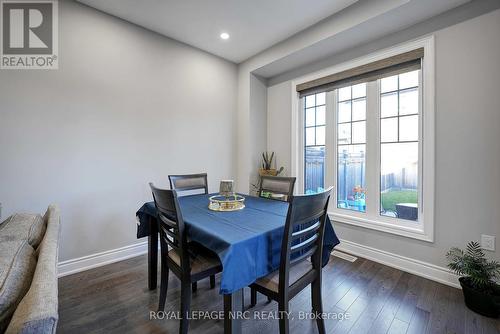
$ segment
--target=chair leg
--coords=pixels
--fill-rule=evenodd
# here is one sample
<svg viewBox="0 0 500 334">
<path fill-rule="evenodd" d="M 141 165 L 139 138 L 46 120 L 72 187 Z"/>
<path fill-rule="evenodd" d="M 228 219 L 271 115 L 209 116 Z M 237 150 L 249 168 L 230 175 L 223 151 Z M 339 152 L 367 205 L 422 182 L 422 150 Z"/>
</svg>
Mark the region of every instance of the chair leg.
<svg viewBox="0 0 500 334">
<path fill-rule="evenodd" d="M 162 260 L 161 267 L 161 277 L 160 288 L 159 307 L 159 311 L 164 311 L 165 307 L 167 292 L 168 287 L 169 269 L 167 265 Z"/>
<path fill-rule="evenodd" d="M 210 278 L 210 289 L 214 289 L 215 287 L 215 275 L 211 275 Z"/>
<path fill-rule="evenodd" d="M 196 292 L 197 290 L 197 282 L 193 282 L 192 285 L 192 292 Z"/>
<path fill-rule="evenodd" d="M 284 302 L 279 302 L 278 305 L 278 309 L 280 312 L 281 318 L 280 316 L 279 323 L 279 328 L 280 334 L 289 334 L 289 320 L 287 315 L 289 311 L 289 305 L 288 301 Z"/>
<path fill-rule="evenodd" d="M 322 297 L 321 290 L 321 279 L 317 279 L 312 283 L 311 287 L 312 307 L 314 312 L 321 314 L 323 313 Z M 318 332 L 321 334 L 325 334 L 326 333 L 324 320 L 321 316 L 316 318 L 318 328 Z"/>
<path fill-rule="evenodd" d="M 186 334 L 188 333 L 189 321 L 188 316 L 190 311 L 191 295 L 191 289 L 192 287 L 190 283 L 186 282 L 182 282 L 181 287 L 181 319 L 179 331 L 180 334 Z"/>
<path fill-rule="evenodd" d="M 257 301 L 257 291 L 253 288 L 251 288 L 251 307 L 254 307 L 256 305 Z"/>
</svg>

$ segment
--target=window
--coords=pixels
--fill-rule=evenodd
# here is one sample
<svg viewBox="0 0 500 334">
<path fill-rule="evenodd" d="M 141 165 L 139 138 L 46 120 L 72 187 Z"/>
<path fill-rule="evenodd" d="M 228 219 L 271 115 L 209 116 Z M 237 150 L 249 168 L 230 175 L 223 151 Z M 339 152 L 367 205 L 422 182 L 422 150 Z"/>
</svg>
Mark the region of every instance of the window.
<svg viewBox="0 0 500 334">
<path fill-rule="evenodd" d="M 336 201 L 337 209 L 365 213 L 368 206 L 378 206 L 376 211 L 382 216 L 418 222 L 419 134 L 420 70 L 411 70 L 395 75 L 381 78 L 373 82 L 357 84 L 339 88 L 327 93 L 312 94 L 305 97 L 305 159 L 304 166 L 305 176 L 304 189 L 305 193 L 313 193 L 321 191 L 325 188 L 325 158 L 327 119 L 326 114 L 327 96 L 334 95 L 334 103 L 336 143 L 334 150 L 336 157 Z M 380 180 L 379 203 L 367 200 L 370 195 L 367 189 L 366 168 L 378 171 Z M 367 137 L 367 126 L 380 127 L 379 136 L 374 132 Z M 367 152 L 367 140 L 380 146 L 372 152 Z M 379 161 L 378 166 L 367 164 L 367 158 L 370 154 L 377 157 L 372 161 Z M 371 180 L 372 185 L 370 189 L 376 189 L 375 180 Z"/>
<path fill-rule="evenodd" d="M 320 93 L 307 96 L 305 99 L 305 125 L 304 180 L 304 192 L 307 194 L 321 192 L 324 188 L 325 160 L 326 106 L 326 93 Z"/>
<path fill-rule="evenodd" d="M 366 83 L 362 83 L 357 85 L 340 88 L 337 92 L 337 152 L 338 156 L 337 161 L 337 206 L 340 208 L 365 212 L 366 205 L 365 200 L 365 172 L 366 132 Z"/>
<path fill-rule="evenodd" d="M 419 80 L 420 70 L 409 72 L 381 79 L 380 84 L 380 146 L 380 200 L 380 211 L 381 215 L 414 221 L 418 221 L 418 173 L 419 151 Z"/>
<path fill-rule="evenodd" d="M 301 153 L 295 155 L 292 150 L 292 160 L 297 162 L 297 175 L 303 175 L 303 180 L 298 179 L 298 184 L 302 186 L 305 193 L 314 193 L 333 185 L 334 189 L 330 202 L 329 214 L 334 221 L 350 224 L 429 241 L 433 241 L 434 153 L 433 39 L 430 37 L 399 48 L 405 52 L 397 53 L 398 47 L 390 52 L 381 52 L 379 56 L 370 55 L 366 63 L 361 59 L 349 70 L 346 64 L 338 65 L 341 70 L 333 71 L 325 76 L 308 81 L 297 82 L 296 86 L 301 95 L 301 117 L 291 119 L 297 130 L 302 129 L 297 136 L 292 135 L 292 141 L 302 145 Z M 387 54 L 394 54 L 393 58 L 401 59 L 418 51 L 414 46 L 420 47 L 420 55 L 385 68 L 376 68 L 368 73 L 359 73 L 360 68 L 387 64 Z M 350 79 L 345 72 L 357 73 Z"/>
<path fill-rule="evenodd" d="M 380 138 L 371 137 L 372 142 L 380 143 L 379 151 L 380 199 L 379 212 L 381 216 L 418 221 L 418 187 L 419 133 L 420 70 L 412 70 L 396 75 L 382 78 L 371 84 L 363 83 L 340 88 L 333 91 L 337 101 L 334 108 L 336 123 L 336 151 L 337 156 L 336 177 L 336 200 L 337 208 L 353 211 L 366 212 L 366 195 L 367 87 L 380 96 L 379 105 L 372 103 L 370 113 L 379 115 L 380 129 Z M 305 193 L 314 193 L 324 189 L 325 177 L 325 133 L 326 125 L 325 104 L 325 93 L 309 95 L 305 97 Z M 375 123 L 370 124 L 375 127 Z"/>
</svg>

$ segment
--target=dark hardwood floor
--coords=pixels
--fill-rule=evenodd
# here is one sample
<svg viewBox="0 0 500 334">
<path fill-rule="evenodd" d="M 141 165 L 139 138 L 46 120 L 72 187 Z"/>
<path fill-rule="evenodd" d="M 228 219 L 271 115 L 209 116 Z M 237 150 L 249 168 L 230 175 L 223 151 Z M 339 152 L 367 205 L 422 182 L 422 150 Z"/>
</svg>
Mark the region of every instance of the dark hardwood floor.
<svg viewBox="0 0 500 334">
<path fill-rule="evenodd" d="M 332 318 L 337 314 L 346 315 L 346 319 L 326 319 L 326 328 L 328 333 L 475 333 L 500 333 L 500 320 L 489 319 L 476 314 L 466 308 L 459 290 L 361 258 L 353 263 L 333 257 L 323 273 L 323 296 L 324 310 Z M 178 320 L 150 320 L 150 311 L 157 311 L 159 289 L 152 291 L 147 290 L 147 260 L 146 255 L 61 278 L 59 282 L 59 333 L 178 333 Z M 290 306 L 292 317 L 290 324 L 291 333 L 318 333 L 314 320 L 299 320 L 300 312 L 308 312 L 311 308 L 310 291 L 308 287 L 293 299 Z M 209 279 L 199 282 L 198 291 L 193 294 L 192 311 L 222 311 L 222 298 L 218 293 L 218 288 L 209 290 Z M 253 319 L 243 321 L 244 333 L 278 333 L 278 319 Z M 223 320 L 190 320 L 190 333 L 223 333 Z M 174 275 L 170 275 L 169 287 L 165 311 L 179 311 L 180 285 Z M 272 315 L 269 311 L 277 311 L 277 303 L 268 303 L 266 298 L 260 294 L 257 306 L 251 309 L 251 318 L 255 318 L 253 312 L 267 311 L 259 315 Z M 250 303 L 249 289 L 245 289 L 246 309 Z"/>
</svg>

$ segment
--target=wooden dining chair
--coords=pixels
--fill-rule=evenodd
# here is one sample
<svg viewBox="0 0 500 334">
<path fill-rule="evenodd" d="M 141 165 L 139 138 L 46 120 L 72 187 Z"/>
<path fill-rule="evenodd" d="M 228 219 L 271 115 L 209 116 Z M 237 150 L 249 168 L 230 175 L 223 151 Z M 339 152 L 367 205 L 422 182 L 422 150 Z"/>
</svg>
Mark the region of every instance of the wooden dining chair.
<svg viewBox="0 0 500 334">
<path fill-rule="evenodd" d="M 296 179 L 295 177 L 264 176 L 261 176 L 261 179 L 258 196 L 268 198 L 281 200 L 288 201 L 292 198 Z M 266 194 L 269 193 L 277 195 L 282 195 L 279 197 L 274 196 L 267 197 Z"/>
<path fill-rule="evenodd" d="M 207 173 L 201 173 L 197 174 L 171 175 L 169 175 L 170 188 L 177 191 L 178 196 L 181 196 L 187 193 L 190 194 L 208 194 L 208 188 Z M 210 284 L 211 288 L 215 288 L 215 274 L 210 277 Z M 193 282 L 192 288 L 193 292 L 197 290 L 197 282 Z"/>
<path fill-rule="evenodd" d="M 286 201 L 290 201 L 293 196 L 294 186 L 296 181 L 296 177 L 289 177 L 267 176 L 261 176 L 261 180 L 259 189 L 258 196 L 261 197 L 279 200 Z M 282 197 L 265 196 L 267 193 L 282 195 Z M 252 288 L 251 294 L 254 295 L 257 293 Z M 268 301 L 271 302 L 271 298 L 268 297 Z"/>
<path fill-rule="evenodd" d="M 196 194 L 208 194 L 208 188 L 207 173 L 201 173 L 199 174 L 171 175 L 167 176 L 169 177 L 170 185 L 171 189 L 176 190 L 180 196 L 180 193 L 188 192 L 188 190 L 190 194 L 198 193 Z"/>
<path fill-rule="evenodd" d="M 312 195 L 303 195 L 293 197 L 288 210 L 281 250 L 280 266 L 278 270 L 266 276 L 259 279 L 251 285 L 252 290 L 251 303 L 253 307 L 257 303 L 255 290 L 278 302 L 279 311 L 285 312 L 289 312 L 289 301 L 311 283 L 312 312 L 323 313 L 321 288 L 322 272 L 322 262 L 323 240 L 328 204 L 332 187 L 324 192 Z M 281 317 L 279 325 L 281 334 L 289 333 L 289 322 L 287 317 Z M 319 333 L 325 333 L 324 319 L 317 317 L 317 324 Z"/>
<path fill-rule="evenodd" d="M 190 308 L 191 296 L 191 288 L 193 283 L 222 271 L 222 266 L 218 257 L 216 254 L 198 244 L 187 242 L 185 226 L 179 206 L 176 191 L 172 190 L 158 189 L 151 182 L 150 185 L 157 211 L 159 225 L 161 252 L 161 276 L 159 306 L 159 311 L 164 311 L 167 293 L 169 272 L 170 270 L 181 280 L 181 304 L 180 308 L 181 320 L 179 332 L 183 334 L 188 332 L 188 316 Z"/>
</svg>

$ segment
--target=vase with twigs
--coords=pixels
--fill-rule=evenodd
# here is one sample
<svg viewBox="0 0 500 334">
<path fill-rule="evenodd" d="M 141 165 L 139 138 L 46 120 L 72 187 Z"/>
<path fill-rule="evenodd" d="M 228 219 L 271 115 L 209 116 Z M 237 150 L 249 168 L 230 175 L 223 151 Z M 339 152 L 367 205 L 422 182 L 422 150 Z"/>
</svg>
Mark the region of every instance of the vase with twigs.
<svg viewBox="0 0 500 334">
<path fill-rule="evenodd" d="M 268 152 L 263 152 L 262 155 L 262 159 L 261 166 L 259 169 L 259 175 L 262 176 L 276 176 L 280 174 L 284 169 L 284 167 L 282 167 L 278 170 L 279 169 L 276 169 L 274 161 L 275 153 L 273 152 L 272 151 L 270 155 Z"/>
<path fill-rule="evenodd" d="M 258 171 L 259 176 L 256 183 L 252 184 L 253 192 L 256 193 L 260 190 L 261 176 L 278 176 L 284 172 L 284 168 L 283 166 L 278 169 L 276 168 L 275 155 L 274 151 L 270 153 L 268 152 L 262 152 L 262 159 L 260 167 Z"/>
</svg>

